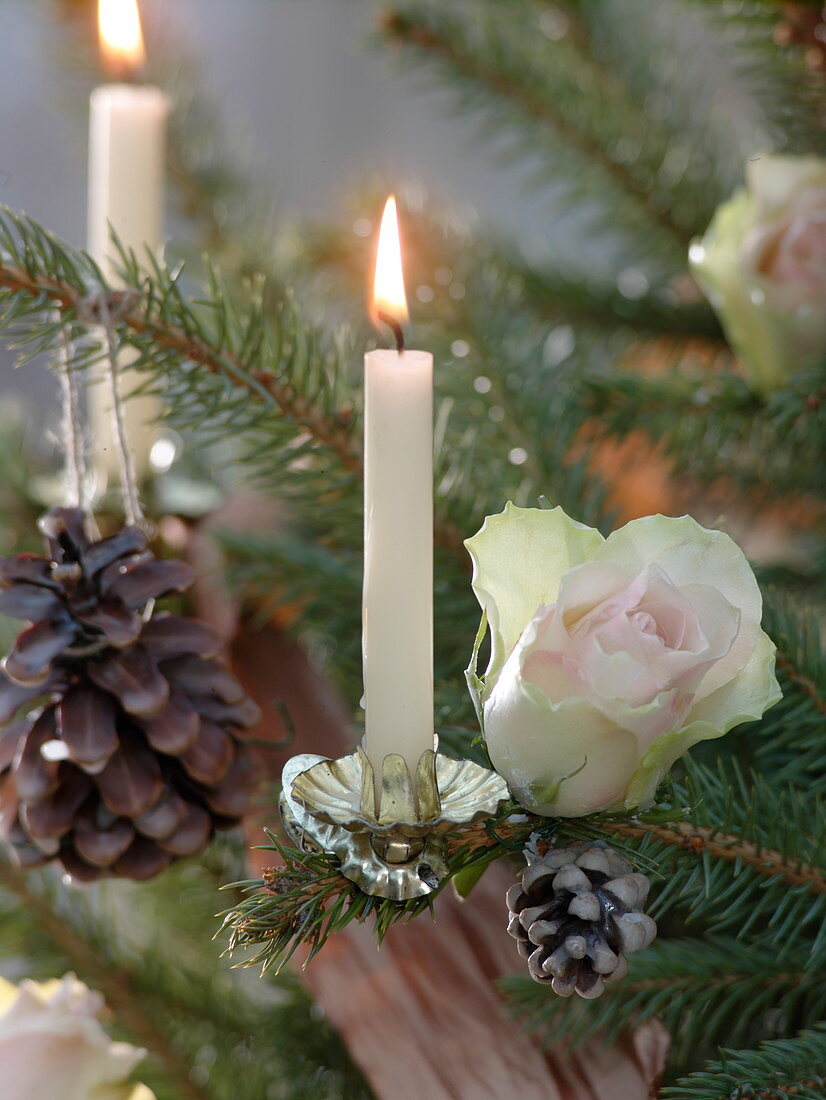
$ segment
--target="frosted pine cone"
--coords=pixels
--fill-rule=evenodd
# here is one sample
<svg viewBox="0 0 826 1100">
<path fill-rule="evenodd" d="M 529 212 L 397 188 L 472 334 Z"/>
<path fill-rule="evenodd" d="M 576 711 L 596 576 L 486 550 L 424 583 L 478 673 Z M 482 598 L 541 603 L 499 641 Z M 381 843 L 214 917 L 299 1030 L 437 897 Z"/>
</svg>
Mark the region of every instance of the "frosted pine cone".
<svg viewBox="0 0 826 1100">
<path fill-rule="evenodd" d="M 107 874 L 146 880 L 178 857 L 193 854 L 207 843 L 215 829 L 236 823 L 247 809 L 252 768 L 238 731 L 256 723 L 260 712 L 221 659 L 222 640 L 208 625 L 173 614 L 147 615 L 154 600 L 189 587 L 193 578 L 191 568 L 181 561 L 155 561 L 142 530 L 130 526 L 99 542 L 88 539 L 82 510 L 56 508 L 40 519 L 49 557 L 22 554 L 0 560 L 0 612 L 32 622 L 17 638 L 0 675 L 0 824 L 20 864 L 31 867 L 57 858 L 72 877 L 85 882 Z"/>
<path fill-rule="evenodd" d="M 601 995 L 605 983 L 618 980 L 628 971 L 625 956 L 650 944 L 656 936 L 656 923 L 641 911 L 650 887 L 649 879 L 641 873 L 634 873 L 630 863 L 601 842 L 585 842 L 550 851 L 543 857 L 531 859 L 517 884 L 506 893 L 510 915 L 508 932 L 513 937 L 534 981 L 550 984 L 556 994 L 567 997 L 574 992 L 589 1000 Z"/>
</svg>

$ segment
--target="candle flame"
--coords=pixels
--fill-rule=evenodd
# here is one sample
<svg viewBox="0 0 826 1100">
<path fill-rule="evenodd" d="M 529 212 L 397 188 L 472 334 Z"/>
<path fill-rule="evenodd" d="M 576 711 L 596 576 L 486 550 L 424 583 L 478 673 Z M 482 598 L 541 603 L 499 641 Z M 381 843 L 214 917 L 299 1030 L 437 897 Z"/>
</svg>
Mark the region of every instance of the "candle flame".
<svg viewBox="0 0 826 1100">
<path fill-rule="evenodd" d="M 143 63 L 145 59 L 144 45 L 137 0 L 99 0 L 98 14 L 100 40 L 105 60 L 114 69 L 124 69 L 133 74 Z"/>
<path fill-rule="evenodd" d="M 389 319 L 399 325 L 405 323 L 409 316 L 405 291 L 398 221 L 395 197 L 391 195 L 387 200 L 382 217 L 378 240 L 373 288 L 372 313 L 374 319 L 380 321 Z"/>
</svg>

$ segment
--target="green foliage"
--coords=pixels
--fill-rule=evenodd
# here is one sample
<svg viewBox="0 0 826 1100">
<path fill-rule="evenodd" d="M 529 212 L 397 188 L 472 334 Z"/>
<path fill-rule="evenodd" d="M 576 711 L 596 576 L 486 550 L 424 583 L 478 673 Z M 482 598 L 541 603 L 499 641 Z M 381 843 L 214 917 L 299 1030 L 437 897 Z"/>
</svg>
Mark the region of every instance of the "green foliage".
<svg viewBox="0 0 826 1100">
<path fill-rule="evenodd" d="M 817 634 L 818 608 L 801 615 L 793 598 L 823 599 L 822 477 L 824 372 L 807 371 L 764 400 L 736 375 L 716 318 L 686 277 L 685 247 L 741 178 L 742 161 L 758 147 L 801 152 L 822 147 L 822 102 L 799 46 L 778 44 L 786 11 L 772 0 L 720 4 L 702 0 L 559 0 L 399 0 L 386 6 L 379 37 L 452 88 L 463 117 L 478 119 L 503 156 L 524 164 L 556 214 L 563 197 L 599 259 L 530 264 L 510 243 L 478 238 L 431 204 L 408 209 L 410 284 L 435 289 L 417 336 L 437 359 L 437 724 L 445 751 L 484 760 L 462 675 L 478 618 L 462 541 L 509 498 L 526 505 L 544 498 L 607 532 L 614 524 L 616 477 L 596 475 L 603 443 L 648 436 L 669 457 L 675 479 L 700 511 L 710 491 L 758 514 L 768 498 L 807 509 L 806 553 L 760 571 L 766 590 L 765 626 L 778 645 L 783 700 L 761 720 L 696 748 L 675 776 L 666 802 L 632 821 L 608 814 L 581 822 L 509 817 L 458 833 L 448 841 L 452 874 L 468 885 L 495 859 L 513 857 L 527 840 L 599 837 L 622 850 L 653 878 L 652 905 L 662 938 L 632 959 L 630 975 L 594 1003 L 562 1003 L 527 981 L 508 983 L 512 1006 L 546 1039 L 590 1042 L 657 1014 L 675 1036 L 672 1070 L 690 1074 L 663 1094 L 677 1098 L 822 1094 L 825 910 L 822 849 L 826 674 Z M 102 352 L 89 316 L 90 292 L 105 292 L 118 315 L 118 339 L 135 351 L 134 377 L 166 399 L 165 419 L 204 455 L 203 472 L 227 486 L 247 480 L 279 502 L 278 530 L 256 535 L 237 529 L 220 533 L 234 588 L 254 615 L 291 605 L 300 632 L 355 706 L 360 693 L 361 460 L 356 349 L 372 339 L 366 328 L 344 337 L 331 318 L 360 315 L 369 243 L 334 230 L 304 232 L 313 245 L 295 263 L 268 237 L 269 211 L 216 137 L 216 113 L 185 85 L 198 77 L 189 72 L 174 98 L 172 178 L 187 225 L 187 269 L 123 255 L 120 274 L 135 297 L 126 304 L 89 259 L 26 219 L 0 212 L 0 328 L 27 359 L 50 350 L 62 329 L 73 340 L 73 368 L 84 374 Z M 202 865 L 182 864 L 149 888 L 117 883 L 71 894 L 48 876 L 0 872 L 0 953 L 46 975 L 70 965 L 107 994 L 126 1036 L 151 1047 L 157 1058 L 149 1073 L 159 1096 L 232 1097 L 243 1072 L 246 1097 L 365 1096 L 363 1085 L 291 979 L 271 976 L 299 944 L 313 953 L 351 920 L 369 920 L 379 939 L 392 924 L 423 916 L 427 901 L 402 906 L 365 897 L 325 858 L 271 840 L 276 867 L 254 880 L 213 853 Z M 262 985 L 208 951 L 216 883 L 239 878 L 225 923 L 237 958 L 272 972 Z M 27 488 L 0 489 L 1 526 L 17 529 L 28 522 Z M 691 1072 L 716 1046 L 753 1046 L 769 1037 L 763 1048 L 729 1052 L 702 1072 Z M 682 63 L 698 39 L 709 53 L 705 66 Z M 309 306 L 299 312 L 285 286 L 298 284 Z M 209 250 L 213 264 L 190 260 L 193 243 Z M 371 193 L 360 200 L 359 215 L 379 207 Z"/>
<path fill-rule="evenodd" d="M 686 911 L 687 928 L 698 922 L 702 930 L 729 931 L 783 957 L 796 947 L 809 952 L 808 966 L 822 967 L 826 950 L 826 893 L 822 874 L 826 811 L 816 796 L 802 798 L 798 789 L 784 789 L 757 776 L 745 777 L 737 762 L 720 760 L 714 770 L 687 760 L 688 783 L 676 794 L 694 807 L 689 816 L 692 826 L 709 841 L 700 860 L 676 860 L 669 868 L 667 856 L 661 869 L 669 878 L 654 900 L 651 913 L 658 917 L 674 908 Z M 716 858 L 709 849 L 717 839 L 723 852 L 733 842 L 748 858 Z M 763 872 L 773 864 L 786 869 L 774 875 Z"/>
<path fill-rule="evenodd" d="M 629 977 L 611 986 L 597 1002 L 562 1001 L 525 977 L 503 982 L 512 1010 L 550 1046 L 567 1037 L 578 1043 L 613 1040 L 624 1028 L 657 1015 L 672 1033 L 672 1072 L 687 1071 L 722 1045 L 752 1045 L 764 1037 L 786 1035 L 821 1018 L 826 977 L 826 883 L 823 878 L 823 812 L 818 803 L 789 790 L 784 794 L 758 778 L 746 779 L 734 761 L 713 772 L 689 761 L 687 782 L 672 793 L 675 805 L 688 805 L 687 820 L 677 826 L 652 814 L 640 825 L 597 819 L 564 823 L 559 835 L 578 839 L 601 837 L 623 852 L 652 877 L 652 897 L 647 910 L 659 921 L 660 937 L 650 949 L 629 958 Z"/>
<path fill-rule="evenodd" d="M 569 1037 L 576 1045 L 613 1042 L 625 1027 L 636 1026 L 655 1016 L 667 1026 L 672 1038 L 672 1066 L 693 1066 L 704 1056 L 711 1056 L 721 1044 L 748 1046 L 769 1035 L 786 1035 L 821 1018 L 826 1008 L 826 972 L 808 970 L 805 956 L 793 954 L 780 960 L 770 952 L 756 951 L 753 946 L 728 937 L 708 936 L 703 939 L 656 940 L 649 949 L 629 957 L 629 975 L 619 983 L 607 985 L 605 994 L 594 1004 L 585 1006 L 548 996 L 547 989 L 526 977 L 513 977 L 502 982 L 515 1011 L 530 1018 L 531 1028 L 540 1027 L 546 1042 L 551 1045 Z"/>
<path fill-rule="evenodd" d="M 817 0 L 802 0 L 797 12 L 787 8 L 778 0 L 741 0 L 731 5 L 721 5 L 715 0 L 686 0 L 685 7 L 695 6 L 710 22 L 715 33 L 723 39 L 734 72 L 759 108 L 762 121 L 767 131 L 765 146 L 779 152 L 811 151 L 822 155 L 826 149 L 826 140 L 822 123 L 823 94 L 822 79 L 806 62 L 806 45 L 782 32 L 805 7 L 817 9 Z"/>
<path fill-rule="evenodd" d="M 796 612 L 788 599 L 769 592 L 766 601 L 766 624 L 780 648 L 779 672 L 785 698 L 759 722 L 738 729 L 720 743 L 709 742 L 694 749 L 668 797 L 668 809 L 639 826 L 601 820 L 566 822 L 561 834 L 575 838 L 604 837 L 653 878 L 649 911 L 658 921 L 661 936 L 649 950 L 629 958 L 629 977 L 606 990 L 599 1002 L 562 1002 L 526 978 L 504 983 L 513 1010 L 550 1045 L 566 1036 L 579 1043 L 595 1041 L 599 1032 L 607 1042 L 628 1025 L 656 1015 L 667 1024 L 674 1041 L 670 1072 L 688 1072 L 702 1057 L 712 1057 L 717 1046 L 750 1046 L 765 1038 L 788 1035 L 822 1018 L 826 970 L 826 883 L 823 878 L 826 823 L 822 798 L 825 716 L 822 707 L 823 659 L 814 619 Z"/>
<path fill-rule="evenodd" d="M 664 378 L 652 378 L 636 373 L 613 373 L 585 378 L 585 394 L 597 430 L 604 436 L 621 439 L 641 429 L 651 434 L 664 446 L 676 472 L 708 484 L 720 479 L 779 497 L 824 492 L 819 471 L 823 462 L 826 418 L 822 396 L 826 382 L 825 370 L 809 371 L 788 380 L 787 385 L 763 399 L 750 390 L 744 381 L 732 374 L 689 368 L 677 358 Z"/>
<path fill-rule="evenodd" d="M 271 844 L 266 847 L 275 853 L 280 862 L 265 872 L 262 879 L 239 881 L 232 886 L 246 896 L 226 913 L 224 927 L 229 935 L 229 951 L 245 966 L 259 966 L 263 975 L 272 969 L 278 974 L 300 946 L 307 948 L 307 961 L 312 960 L 330 936 L 343 930 L 353 921 L 371 920 L 379 943 L 392 925 L 410 920 L 432 906 L 429 897 L 403 903 L 395 903 L 365 894 L 340 874 L 335 860 L 325 854 L 308 853 L 282 844 L 270 833 Z"/>
<path fill-rule="evenodd" d="M 751 951 L 770 952 L 781 962 L 796 952 L 809 972 L 824 969 L 826 886 L 822 872 L 823 810 L 816 802 L 802 803 L 791 791 L 784 797 L 757 778 L 749 786 L 735 764 L 730 775 L 711 776 L 701 766 L 689 763 L 689 780 L 683 788 L 675 787 L 672 805 L 659 807 L 629 823 L 610 815 L 565 821 L 521 815 L 511 820 L 507 809 L 497 821 L 457 830 L 448 840 L 450 876 L 460 875 L 520 850 L 528 838 L 555 840 L 597 838 L 606 840 L 657 879 L 650 911 L 659 920 L 677 910 L 690 930 L 703 937 L 710 932 L 732 931 L 749 940 Z M 245 961 L 279 967 L 301 941 L 317 953 L 328 936 L 354 919 L 375 918 L 377 930 L 418 915 L 425 902 L 399 904 L 367 898 L 335 871 L 335 864 L 325 856 L 308 855 L 286 847 L 272 837 L 272 848 L 281 862 L 271 878 L 240 883 L 247 896 L 227 917 L 233 951 L 255 943 L 261 947 Z"/>
<path fill-rule="evenodd" d="M 752 742 L 748 727 L 742 734 L 753 751 L 753 763 L 778 783 L 793 783 L 810 795 L 823 793 L 826 780 L 826 659 L 822 645 L 818 619 L 810 608 L 797 609 L 787 595 L 769 592 L 764 603 L 764 626 L 779 648 L 778 677 L 784 690 L 784 699 L 766 716 L 759 728 L 761 736 Z"/>
<path fill-rule="evenodd" d="M 539 269 L 526 263 L 524 259 L 505 252 L 498 257 L 500 264 L 506 265 L 511 277 L 520 280 L 520 296 L 540 318 L 561 319 L 590 327 L 623 328 L 635 334 L 666 335 L 676 339 L 697 337 L 717 341 L 722 339 L 719 321 L 706 303 L 683 301 L 674 290 L 666 287 L 630 297 L 622 292 L 616 284 L 604 278 L 598 279 L 591 274 L 558 268 Z"/>
<path fill-rule="evenodd" d="M 304 324 L 293 302 L 284 298 L 275 313 L 264 314 L 262 282 L 248 283 L 233 297 L 216 271 L 210 271 L 204 298 L 186 298 L 180 269 L 168 271 L 150 259 L 147 271 L 134 255 L 123 255 L 119 273 L 126 289 L 137 293 L 134 310 L 122 309 L 118 321 L 119 342 L 137 352 L 131 369 L 144 376 L 139 392 L 159 393 L 166 399 L 167 421 L 195 444 L 237 442 L 236 457 L 261 476 L 282 476 L 285 469 L 300 470 L 301 494 L 308 495 L 319 466 L 318 446 L 334 451 L 345 468 L 338 484 L 340 490 L 359 461 L 351 424 L 339 418 L 347 354 L 336 338 Z M 84 370 L 102 357 L 101 341 L 89 317 L 95 294 L 108 293 L 112 307 L 124 301 L 122 289 L 109 286 L 94 261 L 26 218 L 0 208 L 0 327 L 18 349 L 20 364 L 50 350 L 65 325 L 74 341 L 73 369 Z"/>
<path fill-rule="evenodd" d="M 486 2 L 468 5 L 416 1 L 397 5 L 384 17 L 383 36 L 413 49 L 451 77 L 461 112 L 476 111 L 505 134 L 507 157 L 542 157 L 542 185 L 552 178 L 580 208 L 586 200 L 603 210 L 612 209 L 614 227 L 618 208 L 625 230 L 651 233 L 647 251 L 676 260 L 702 221 L 690 207 L 698 192 L 674 203 L 673 189 L 683 198 L 680 179 L 667 181 L 660 170 L 669 141 L 668 128 L 646 116 L 616 69 L 609 69 L 593 55 L 587 23 L 572 6 L 558 9 L 557 24 L 548 28 L 553 37 L 558 26 L 564 32 L 550 40 L 546 35 L 551 9 L 529 0 L 509 4 L 508 19 L 502 19 L 501 4 Z"/>
<path fill-rule="evenodd" d="M 704 1071 L 696 1072 L 663 1090 L 662 1097 L 666 1100 L 747 1100 L 752 1097 L 764 1097 L 768 1100 L 783 1100 L 787 1096 L 801 1097 L 805 1100 L 820 1100 L 823 1095 L 826 1072 L 826 1025 L 821 1024 L 793 1038 L 763 1042 L 757 1051 L 723 1051 L 719 1061 L 709 1064 Z"/>
</svg>

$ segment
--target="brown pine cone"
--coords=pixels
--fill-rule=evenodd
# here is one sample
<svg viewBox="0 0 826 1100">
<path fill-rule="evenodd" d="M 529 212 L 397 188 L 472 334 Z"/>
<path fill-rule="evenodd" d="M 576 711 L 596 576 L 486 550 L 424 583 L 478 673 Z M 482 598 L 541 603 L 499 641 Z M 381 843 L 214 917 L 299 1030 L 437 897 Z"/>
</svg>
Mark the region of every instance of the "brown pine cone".
<svg viewBox="0 0 826 1100">
<path fill-rule="evenodd" d="M 238 732 L 257 723 L 260 711 L 221 659 L 222 640 L 207 624 L 169 613 L 150 615 L 155 600 L 186 589 L 193 581 L 192 569 L 182 561 L 156 561 L 140 528 L 130 526 L 99 542 L 88 539 L 82 510 L 54 508 L 39 520 L 49 557 L 22 554 L 0 560 L 0 612 L 30 621 L 3 662 L 0 685 L 0 826 L 23 867 L 58 859 L 73 879 L 87 882 L 107 874 L 148 880 L 178 857 L 194 854 L 208 842 L 216 829 L 237 823 L 248 806 L 252 775 L 251 760 Z"/>
<path fill-rule="evenodd" d="M 641 910 L 651 884 L 644 874 L 634 873 L 630 863 L 600 841 L 576 843 L 564 849 L 552 849 L 542 858 L 531 857 L 520 881 L 506 893 L 510 914 L 509 929 L 534 981 L 550 984 L 556 994 L 567 997 L 574 992 L 589 1000 L 601 995 L 605 983 L 618 980 L 628 971 L 625 956 L 650 944 L 656 935 L 656 923 Z"/>
</svg>

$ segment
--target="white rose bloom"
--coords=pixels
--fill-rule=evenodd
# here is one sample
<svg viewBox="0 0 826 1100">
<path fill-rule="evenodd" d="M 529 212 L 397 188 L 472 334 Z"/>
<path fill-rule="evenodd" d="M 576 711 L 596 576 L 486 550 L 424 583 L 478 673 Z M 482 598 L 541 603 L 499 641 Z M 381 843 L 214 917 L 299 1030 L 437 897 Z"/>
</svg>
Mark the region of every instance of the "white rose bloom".
<svg viewBox="0 0 826 1100">
<path fill-rule="evenodd" d="M 691 268 L 720 317 L 730 343 L 742 359 L 748 378 L 755 389 L 767 392 L 782 385 L 788 375 L 814 365 L 826 357 L 826 161 L 816 157 L 766 156 L 749 161 L 746 170 L 747 186 L 719 208 L 703 238 L 692 243 L 689 254 Z"/>
<path fill-rule="evenodd" d="M 154 1094 L 144 1086 L 131 1084 L 126 1080 L 146 1052 L 127 1043 L 111 1041 L 97 1018 L 103 1007 L 103 999 L 69 973 L 61 979 L 43 983 L 25 980 L 17 986 L 0 977 L 0 1094 L 4 1100 L 154 1100 Z"/>
<path fill-rule="evenodd" d="M 651 804 L 659 781 L 692 744 L 722 735 L 737 724 L 758 718 L 781 697 L 774 673 L 775 647 L 760 626 L 762 603 L 756 580 L 741 550 L 727 535 L 703 528 L 692 519 L 654 516 L 632 521 L 605 540 L 599 532 L 573 521 L 561 510 L 522 509 L 509 503 L 501 514 L 487 518 L 480 532 L 466 542 L 474 563 L 473 586 L 491 630 L 491 659 L 479 692 L 484 732 L 492 763 L 524 806 L 543 815 L 578 816 L 606 809 L 631 809 Z"/>
</svg>

